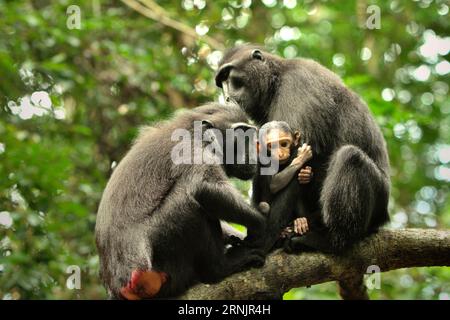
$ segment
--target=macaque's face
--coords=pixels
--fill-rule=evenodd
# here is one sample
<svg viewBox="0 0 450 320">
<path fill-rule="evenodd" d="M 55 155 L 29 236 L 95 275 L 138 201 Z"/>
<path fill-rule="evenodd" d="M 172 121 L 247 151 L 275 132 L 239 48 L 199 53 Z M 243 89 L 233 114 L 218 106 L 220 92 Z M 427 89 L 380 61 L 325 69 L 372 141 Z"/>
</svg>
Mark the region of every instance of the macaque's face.
<svg viewBox="0 0 450 320">
<path fill-rule="evenodd" d="M 271 129 L 267 134 L 265 138 L 265 142 L 267 150 L 269 151 L 272 158 L 282 164 L 289 160 L 291 152 L 294 146 L 295 140 L 291 133 L 276 129 Z"/>
</svg>

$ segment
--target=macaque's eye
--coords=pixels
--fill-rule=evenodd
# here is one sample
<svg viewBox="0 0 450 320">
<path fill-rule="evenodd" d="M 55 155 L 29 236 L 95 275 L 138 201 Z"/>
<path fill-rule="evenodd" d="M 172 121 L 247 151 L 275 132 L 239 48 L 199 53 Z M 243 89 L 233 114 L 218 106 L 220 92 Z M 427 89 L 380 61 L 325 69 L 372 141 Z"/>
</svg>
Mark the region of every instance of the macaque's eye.
<svg viewBox="0 0 450 320">
<path fill-rule="evenodd" d="M 281 147 L 285 148 L 289 147 L 288 142 L 284 141 L 282 142 L 281 142 L 280 146 L 281 144 Z"/>
<path fill-rule="evenodd" d="M 267 148 L 269 151 L 272 147 L 272 144 L 270 143 L 267 144 Z"/>
<path fill-rule="evenodd" d="M 231 76 L 230 79 L 231 83 L 233 87 L 233 88 L 238 89 L 244 86 L 244 79 L 243 79 L 240 77 L 235 76 Z"/>
</svg>

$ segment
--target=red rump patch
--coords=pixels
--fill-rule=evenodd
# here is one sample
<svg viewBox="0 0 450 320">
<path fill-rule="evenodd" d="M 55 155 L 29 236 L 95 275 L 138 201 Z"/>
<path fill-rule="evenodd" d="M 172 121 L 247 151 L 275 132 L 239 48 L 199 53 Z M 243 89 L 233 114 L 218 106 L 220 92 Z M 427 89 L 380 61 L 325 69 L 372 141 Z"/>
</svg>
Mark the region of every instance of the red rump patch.
<svg viewBox="0 0 450 320">
<path fill-rule="evenodd" d="M 166 282 L 168 277 L 166 273 L 153 270 L 146 271 L 142 270 L 133 270 L 131 276 L 130 280 L 125 287 L 122 287 L 120 291 L 122 297 L 128 300 L 135 300 L 148 299 L 153 297 L 159 292 L 162 285 Z"/>
</svg>

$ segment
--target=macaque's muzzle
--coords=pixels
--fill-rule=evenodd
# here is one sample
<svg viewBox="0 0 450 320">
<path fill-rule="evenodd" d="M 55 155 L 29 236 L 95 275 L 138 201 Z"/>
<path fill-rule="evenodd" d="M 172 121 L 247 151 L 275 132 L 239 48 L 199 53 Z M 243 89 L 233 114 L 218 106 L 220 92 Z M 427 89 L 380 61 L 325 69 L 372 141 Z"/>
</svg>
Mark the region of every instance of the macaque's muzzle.
<svg viewBox="0 0 450 320">
<path fill-rule="evenodd" d="M 286 153 L 286 150 L 279 148 L 277 153 L 278 157 L 278 161 L 281 163 L 287 161 L 289 158 L 290 156 L 289 149 Z"/>
</svg>

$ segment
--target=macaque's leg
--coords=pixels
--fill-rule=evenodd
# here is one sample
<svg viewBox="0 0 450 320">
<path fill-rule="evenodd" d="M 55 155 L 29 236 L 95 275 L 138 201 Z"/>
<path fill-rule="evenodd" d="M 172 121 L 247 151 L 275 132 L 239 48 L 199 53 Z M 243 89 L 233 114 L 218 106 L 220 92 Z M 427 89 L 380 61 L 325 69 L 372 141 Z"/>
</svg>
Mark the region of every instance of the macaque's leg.
<svg viewBox="0 0 450 320">
<path fill-rule="evenodd" d="M 310 183 L 311 180 L 313 176 L 312 168 L 310 166 L 306 166 L 300 170 L 298 176 L 298 180 L 300 184 L 305 184 Z"/>
<path fill-rule="evenodd" d="M 131 279 L 126 286 L 121 288 L 120 292 L 123 298 L 130 300 L 135 300 L 148 299 L 154 297 L 160 290 L 162 286 L 167 280 L 167 275 L 166 273 L 153 270 L 146 271 L 142 270 L 134 270 L 131 275 Z"/>
<path fill-rule="evenodd" d="M 311 251 L 320 251 L 326 253 L 332 253 L 330 240 L 326 234 L 315 232 L 317 231 L 310 231 L 304 235 L 300 236 L 299 235 L 295 235 L 291 237 L 284 242 L 285 243 L 284 248 L 286 252 L 290 253 L 294 252 Z"/>
<path fill-rule="evenodd" d="M 264 252 L 262 250 L 249 248 L 241 245 L 233 246 L 224 252 L 223 243 L 222 241 L 215 241 L 212 239 L 211 243 L 205 247 L 205 251 L 202 262 L 199 265 L 199 281 L 207 283 L 215 283 L 230 275 L 244 270 L 251 267 L 258 267 L 263 265 L 265 260 Z"/>
</svg>

